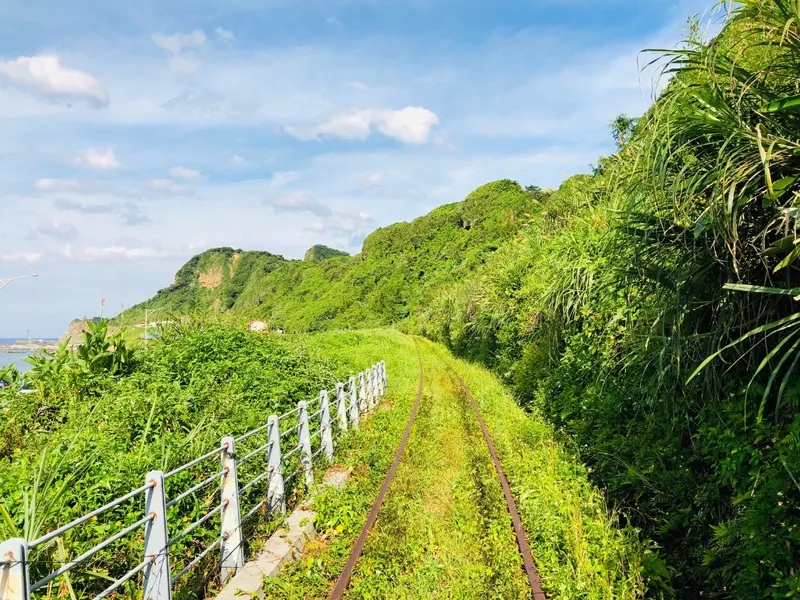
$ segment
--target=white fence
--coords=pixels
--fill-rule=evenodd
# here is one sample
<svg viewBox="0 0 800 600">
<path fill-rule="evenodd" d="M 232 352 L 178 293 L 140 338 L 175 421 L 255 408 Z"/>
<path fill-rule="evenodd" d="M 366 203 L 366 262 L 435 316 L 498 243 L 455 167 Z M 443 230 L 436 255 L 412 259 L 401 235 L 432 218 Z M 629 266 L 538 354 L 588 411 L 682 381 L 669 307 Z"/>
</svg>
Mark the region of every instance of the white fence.
<svg viewBox="0 0 800 600">
<path fill-rule="evenodd" d="M 361 418 L 376 407 L 386 390 L 385 362 L 381 361 L 333 390 L 321 392 L 316 400 L 299 402 L 295 409 L 282 415 L 270 415 L 264 425 L 241 435 L 223 437 L 218 447 L 168 472 L 152 471 L 146 474 L 144 485 L 34 540 L 12 539 L 0 543 L 0 600 L 28 600 L 38 593 L 54 596 L 52 585 L 105 550 L 111 550 L 115 543 L 138 532 L 144 536 L 137 564 L 119 577 L 106 579 L 111 584 L 92 596 L 96 600 L 107 597 L 132 580 L 142 582 L 142 597 L 147 600 L 170 600 L 177 582 L 194 568 L 208 555 L 216 550 L 220 557 L 220 580 L 223 584 L 245 564 L 246 526 L 253 524 L 255 515 L 268 518 L 286 511 L 288 496 L 304 492 L 314 484 L 314 458 L 330 463 L 334 457 L 336 438 L 349 428 L 358 428 Z M 59 566 L 31 582 L 32 563 L 41 574 L 40 563 L 30 557 L 56 545 L 61 549 L 60 538 L 75 528 L 90 523 L 141 496 L 145 498 L 142 518 L 124 526 L 75 558 L 62 560 Z M 190 520 L 184 515 L 180 520 L 173 515 L 181 503 L 195 500 L 216 483 L 219 487 L 219 503 L 176 533 L 174 519 L 180 525 Z M 183 486 L 199 479 L 194 485 L 167 495 L 171 480 Z M 211 459 L 219 455 L 221 464 L 211 475 L 207 473 Z M 69 583 L 68 590 L 81 597 L 89 597 Z M 247 474 L 250 481 L 241 484 Z M 172 508 L 173 520 L 167 519 Z"/>
</svg>

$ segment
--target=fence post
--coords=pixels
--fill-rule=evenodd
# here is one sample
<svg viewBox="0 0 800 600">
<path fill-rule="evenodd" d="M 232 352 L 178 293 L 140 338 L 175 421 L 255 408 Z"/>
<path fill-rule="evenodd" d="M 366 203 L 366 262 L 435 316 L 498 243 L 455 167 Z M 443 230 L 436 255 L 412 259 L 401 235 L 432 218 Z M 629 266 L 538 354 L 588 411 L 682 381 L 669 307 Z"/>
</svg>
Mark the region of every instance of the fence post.
<svg viewBox="0 0 800 600">
<path fill-rule="evenodd" d="M 379 396 L 377 387 L 376 366 L 374 365 L 369 368 L 369 391 L 370 401 L 373 408 L 377 407 L 379 400 Z"/>
<path fill-rule="evenodd" d="M 321 398 L 320 431 L 321 448 L 329 463 L 333 461 L 333 455 L 334 451 L 333 444 L 331 424 L 329 397 L 327 391 L 321 391 Z"/>
<path fill-rule="evenodd" d="M 238 478 L 237 474 L 235 445 L 234 438 L 226 435 L 222 440 L 221 460 L 223 473 L 221 483 L 220 498 L 222 503 L 221 516 L 221 582 L 225 583 L 231 575 L 235 575 L 238 569 L 244 565 L 244 560 L 240 514 Z"/>
<path fill-rule="evenodd" d="M 359 408 L 360 412 L 365 412 L 368 410 L 369 406 L 367 402 L 366 384 L 364 375 L 363 371 L 358 374 L 359 401 Z"/>
<path fill-rule="evenodd" d="M 151 486 L 146 493 L 146 514 L 152 517 L 145 525 L 145 536 L 144 547 L 145 559 L 151 560 L 144 570 L 144 600 L 171 600 L 171 589 L 168 547 L 168 535 L 166 501 L 164 485 L 164 475 L 162 471 L 151 471 L 146 476 L 146 483 Z"/>
<path fill-rule="evenodd" d="M 347 431 L 348 428 L 346 402 L 343 383 L 340 382 L 336 384 L 337 412 L 337 419 L 341 431 Z"/>
<path fill-rule="evenodd" d="M 364 372 L 364 376 L 366 395 L 367 406 L 369 412 L 372 412 L 374 408 L 374 399 L 372 391 L 371 372 L 370 368 L 367 368 Z"/>
<path fill-rule="evenodd" d="M 380 361 L 380 374 L 381 380 L 382 394 L 385 394 L 387 388 L 387 384 L 386 369 L 385 361 Z"/>
<path fill-rule="evenodd" d="M 269 444 L 267 452 L 267 467 L 269 475 L 267 476 L 268 484 L 268 494 L 270 510 L 274 510 L 277 502 L 277 506 L 282 514 L 285 514 L 286 506 L 284 491 L 284 481 L 282 471 L 282 458 L 280 444 L 280 440 L 279 421 L 277 415 L 271 415 L 268 419 L 268 430 Z"/>
<path fill-rule="evenodd" d="M 305 483 L 307 488 L 312 487 L 314 483 L 309 423 L 308 418 L 307 404 L 304 400 L 298 403 L 298 440 L 301 447 L 300 458 L 305 474 Z"/>
<path fill-rule="evenodd" d="M 30 600 L 30 586 L 27 541 L 21 538 L 14 538 L 0 543 L 0 600 Z"/>
<path fill-rule="evenodd" d="M 358 430 L 360 421 L 359 407 L 357 397 L 355 377 L 350 375 L 348 383 L 350 400 L 350 419 L 353 429 Z"/>
</svg>

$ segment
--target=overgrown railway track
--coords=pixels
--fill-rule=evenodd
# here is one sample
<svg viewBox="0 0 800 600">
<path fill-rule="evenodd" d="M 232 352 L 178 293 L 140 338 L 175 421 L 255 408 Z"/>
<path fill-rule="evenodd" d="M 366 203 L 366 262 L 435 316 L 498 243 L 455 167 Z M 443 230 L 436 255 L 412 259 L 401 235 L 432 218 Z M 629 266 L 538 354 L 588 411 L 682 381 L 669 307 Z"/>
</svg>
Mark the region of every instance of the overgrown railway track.
<svg viewBox="0 0 800 600">
<path fill-rule="evenodd" d="M 473 411 L 479 425 L 504 496 L 523 566 L 531 591 L 531 597 L 535 600 L 545 600 L 546 596 L 542 588 L 540 579 L 516 504 L 498 454 L 477 402 L 465 381 L 452 366 L 439 356 L 446 369 L 451 372 L 463 390 L 466 399 Z M 425 384 L 424 372 L 421 354 L 417 348 L 419 371 L 419 382 L 416 396 L 409 419 L 391 465 L 344 567 L 334 587 L 329 596 L 329 600 L 340 600 L 348 587 L 359 558 L 362 553 L 368 536 L 378 517 L 379 512 L 402 459 L 418 413 Z"/>
</svg>

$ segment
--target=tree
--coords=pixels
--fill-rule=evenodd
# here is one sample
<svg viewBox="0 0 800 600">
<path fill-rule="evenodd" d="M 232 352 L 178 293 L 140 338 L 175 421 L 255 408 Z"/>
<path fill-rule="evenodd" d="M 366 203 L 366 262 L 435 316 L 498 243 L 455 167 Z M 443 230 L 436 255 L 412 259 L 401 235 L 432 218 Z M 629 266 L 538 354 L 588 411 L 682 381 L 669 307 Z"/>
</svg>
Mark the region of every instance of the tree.
<svg viewBox="0 0 800 600">
<path fill-rule="evenodd" d="M 630 139 L 634 132 L 638 122 L 638 118 L 631 117 L 624 113 L 622 113 L 615 118 L 610 124 L 611 131 L 618 148 L 622 148 L 626 142 Z"/>
</svg>

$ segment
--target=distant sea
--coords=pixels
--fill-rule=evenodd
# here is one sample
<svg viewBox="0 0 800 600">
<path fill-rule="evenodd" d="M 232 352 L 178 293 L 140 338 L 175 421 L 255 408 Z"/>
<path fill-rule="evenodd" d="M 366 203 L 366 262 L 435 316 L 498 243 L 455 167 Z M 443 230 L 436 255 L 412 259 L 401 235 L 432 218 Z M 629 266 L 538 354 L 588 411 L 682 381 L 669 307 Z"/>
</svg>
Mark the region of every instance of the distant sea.
<svg viewBox="0 0 800 600">
<path fill-rule="evenodd" d="M 20 352 L 10 353 L 0 351 L 0 369 L 11 364 L 15 364 L 20 371 L 23 372 L 30 370 L 31 366 L 21 360 L 31 353 Z M 28 344 L 28 339 L 8 338 L 0 338 L 0 346 L 7 346 L 17 344 L 24 345 Z M 44 343 L 51 343 L 58 340 L 46 339 L 31 339 L 34 346 Z"/>
</svg>

